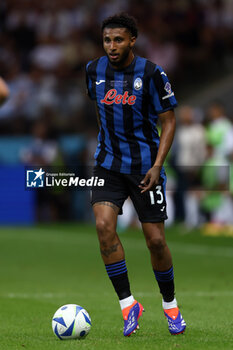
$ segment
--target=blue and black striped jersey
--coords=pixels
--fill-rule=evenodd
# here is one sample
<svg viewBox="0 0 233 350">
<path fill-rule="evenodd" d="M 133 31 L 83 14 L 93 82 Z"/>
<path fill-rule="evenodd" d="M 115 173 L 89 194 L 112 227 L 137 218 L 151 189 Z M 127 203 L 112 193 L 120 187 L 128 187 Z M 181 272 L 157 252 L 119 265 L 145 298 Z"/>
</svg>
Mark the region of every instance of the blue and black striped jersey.
<svg viewBox="0 0 233 350">
<path fill-rule="evenodd" d="M 96 103 L 100 119 L 100 129 L 98 140 L 99 141 L 95 155 L 96 163 L 107 169 L 127 174 L 145 174 L 153 165 L 155 161 L 159 144 L 159 137 L 156 125 L 159 114 L 174 108 L 177 104 L 177 102 L 166 74 L 161 67 L 153 63 L 142 57 L 136 56 L 130 65 L 126 68 L 122 70 L 117 70 L 113 69 L 108 60 L 107 56 L 104 56 L 88 63 L 86 67 L 86 74 L 88 94 Z"/>
</svg>

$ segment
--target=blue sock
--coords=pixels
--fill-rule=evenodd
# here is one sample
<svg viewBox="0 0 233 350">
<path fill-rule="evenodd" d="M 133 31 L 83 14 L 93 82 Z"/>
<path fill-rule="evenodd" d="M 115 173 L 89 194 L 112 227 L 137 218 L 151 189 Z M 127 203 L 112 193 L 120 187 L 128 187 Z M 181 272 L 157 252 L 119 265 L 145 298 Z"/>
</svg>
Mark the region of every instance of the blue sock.
<svg viewBox="0 0 233 350">
<path fill-rule="evenodd" d="M 111 264 L 109 264 L 105 265 L 107 273 L 120 300 L 124 299 L 130 296 L 131 296 L 130 285 L 129 286 L 128 274 L 126 265 L 125 260 L 121 260 L 121 261 Z"/>
<path fill-rule="evenodd" d="M 175 293 L 174 292 L 175 287 L 174 286 L 174 276 L 173 265 L 171 268 L 165 271 L 160 271 L 154 270 L 154 273 L 160 289 L 160 293 L 161 293 L 165 302 L 170 302 L 174 300 Z"/>
</svg>

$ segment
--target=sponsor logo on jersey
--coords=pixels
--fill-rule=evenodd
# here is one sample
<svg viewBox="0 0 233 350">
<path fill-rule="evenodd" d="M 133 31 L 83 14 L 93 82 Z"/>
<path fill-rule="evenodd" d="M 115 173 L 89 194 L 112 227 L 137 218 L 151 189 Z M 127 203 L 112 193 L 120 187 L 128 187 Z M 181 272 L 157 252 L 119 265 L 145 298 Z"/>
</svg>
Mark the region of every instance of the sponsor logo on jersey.
<svg viewBox="0 0 233 350">
<path fill-rule="evenodd" d="M 126 104 L 130 105 L 134 105 L 136 100 L 136 96 L 134 95 L 130 95 L 129 97 L 129 92 L 127 91 L 125 91 L 123 95 L 121 94 L 117 94 L 117 90 L 115 89 L 110 89 L 106 94 L 104 98 L 100 101 L 102 104 L 111 105 L 114 103 L 117 104 L 121 104 L 121 102 L 124 106 Z"/>
<path fill-rule="evenodd" d="M 171 84 L 168 82 L 167 81 L 164 87 L 165 91 L 169 94 L 171 94 L 172 93 Z"/>
<path fill-rule="evenodd" d="M 105 82 L 105 80 L 98 80 L 100 81 L 96 81 L 96 85 L 99 85 Z"/>
<path fill-rule="evenodd" d="M 129 84 L 128 83 L 127 81 L 117 80 L 112 80 L 110 81 L 110 85 L 113 89 L 114 88 L 120 87 L 119 88 L 125 87 Z"/>
<path fill-rule="evenodd" d="M 134 84 L 134 89 L 136 90 L 140 90 L 142 88 L 143 82 L 142 84 L 142 79 L 139 77 L 135 79 Z"/>
<path fill-rule="evenodd" d="M 173 91 L 172 93 L 171 84 L 168 82 L 167 81 L 164 87 L 164 89 L 168 94 L 166 96 L 162 97 L 162 100 L 164 100 L 173 96 L 174 96 L 174 95 Z"/>
</svg>

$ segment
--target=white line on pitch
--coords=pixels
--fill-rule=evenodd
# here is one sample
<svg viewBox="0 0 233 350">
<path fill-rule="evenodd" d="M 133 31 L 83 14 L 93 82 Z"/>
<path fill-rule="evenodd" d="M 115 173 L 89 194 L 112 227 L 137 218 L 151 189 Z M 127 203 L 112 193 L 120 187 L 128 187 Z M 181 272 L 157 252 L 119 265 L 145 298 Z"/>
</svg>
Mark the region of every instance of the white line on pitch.
<svg viewBox="0 0 233 350">
<path fill-rule="evenodd" d="M 233 291 L 217 291 L 213 292 L 203 291 L 192 291 L 182 292 L 182 291 L 178 293 L 179 296 L 188 297 L 228 297 L 226 296 L 232 297 L 233 295 Z M 159 294 L 151 292 L 139 292 L 134 294 L 136 295 L 134 296 L 141 297 L 151 297 L 159 295 Z"/>
<path fill-rule="evenodd" d="M 33 299 L 37 300 L 50 299 L 60 299 L 64 298 L 68 299 L 72 298 L 75 299 L 81 297 L 85 296 L 84 295 L 80 293 L 69 294 L 61 293 L 34 293 L 36 294 L 30 293 L 7 293 L 5 294 L 0 294 L 0 298 L 13 299 Z M 233 290 L 228 290 L 230 291 L 215 291 L 211 292 L 205 291 L 186 291 L 182 292 L 182 291 L 179 292 L 179 296 L 188 297 L 232 297 L 233 295 Z M 160 297 L 160 294 L 157 292 L 137 292 L 136 291 L 135 296 L 140 297 Z M 85 295 L 88 298 L 93 297 L 96 295 L 93 293 L 89 293 L 91 294 Z M 107 296 L 111 296 L 111 294 L 105 292 L 104 295 Z"/>
</svg>

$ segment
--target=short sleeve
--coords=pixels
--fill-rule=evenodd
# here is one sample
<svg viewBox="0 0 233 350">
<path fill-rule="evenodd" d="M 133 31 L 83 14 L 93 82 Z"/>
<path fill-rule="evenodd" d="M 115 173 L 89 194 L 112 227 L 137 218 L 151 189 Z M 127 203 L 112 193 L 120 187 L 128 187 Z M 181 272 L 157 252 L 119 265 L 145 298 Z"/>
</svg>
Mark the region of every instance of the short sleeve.
<svg viewBox="0 0 233 350">
<path fill-rule="evenodd" d="M 89 97 L 93 100 L 97 99 L 95 98 L 95 94 L 93 90 L 93 86 L 92 82 L 90 69 L 91 61 L 86 65 L 86 79 L 87 93 Z"/>
<path fill-rule="evenodd" d="M 152 103 L 157 113 L 162 113 L 175 108 L 177 105 L 177 101 L 166 73 L 164 71 L 161 66 L 156 66 L 155 70 L 151 78 L 149 92 L 151 97 Z"/>
</svg>

